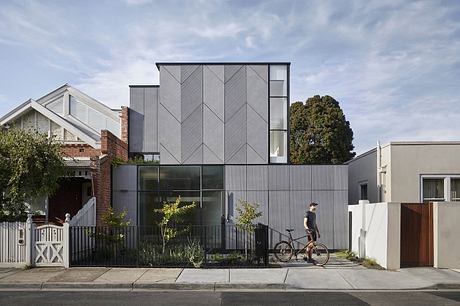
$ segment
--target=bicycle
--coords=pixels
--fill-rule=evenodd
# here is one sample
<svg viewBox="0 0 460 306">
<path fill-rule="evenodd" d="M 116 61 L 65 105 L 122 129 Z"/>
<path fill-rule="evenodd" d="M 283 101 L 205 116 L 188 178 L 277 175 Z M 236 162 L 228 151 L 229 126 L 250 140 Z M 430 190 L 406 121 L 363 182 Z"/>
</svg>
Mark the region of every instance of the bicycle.
<svg viewBox="0 0 460 306">
<path fill-rule="evenodd" d="M 297 251 L 293 243 L 299 240 L 308 236 L 311 238 L 311 230 L 307 235 L 293 239 L 291 232 L 295 229 L 286 229 L 289 236 L 287 241 L 284 240 L 277 243 L 274 248 L 274 254 L 277 259 L 282 262 L 288 262 L 295 255 L 297 261 L 297 255 L 303 252 L 306 253 L 306 249 L 310 246 L 311 248 L 313 261 L 316 265 L 323 266 L 328 262 L 330 257 L 328 249 L 324 244 L 315 242 L 311 239 L 304 247 Z"/>
</svg>

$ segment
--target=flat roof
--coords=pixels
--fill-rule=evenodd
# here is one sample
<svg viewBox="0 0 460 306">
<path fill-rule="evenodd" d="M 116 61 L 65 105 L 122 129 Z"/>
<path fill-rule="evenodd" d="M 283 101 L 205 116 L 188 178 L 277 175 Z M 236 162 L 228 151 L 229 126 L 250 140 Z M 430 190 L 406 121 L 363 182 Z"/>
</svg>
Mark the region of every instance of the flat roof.
<svg viewBox="0 0 460 306">
<path fill-rule="evenodd" d="M 160 65 L 161 66 L 168 65 L 289 65 L 292 63 L 290 62 L 156 62 L 156 65 L 159 70 Z"/>
<path fill-rule="evenodd" d="M 135 84 L 137 85 L 129 85 L 130 88 L 145 88 L 154 87 L 158 87 L 161 85 L 150 85 L 152 84 L 146 85 L 139 85 Z"/>
</svg>

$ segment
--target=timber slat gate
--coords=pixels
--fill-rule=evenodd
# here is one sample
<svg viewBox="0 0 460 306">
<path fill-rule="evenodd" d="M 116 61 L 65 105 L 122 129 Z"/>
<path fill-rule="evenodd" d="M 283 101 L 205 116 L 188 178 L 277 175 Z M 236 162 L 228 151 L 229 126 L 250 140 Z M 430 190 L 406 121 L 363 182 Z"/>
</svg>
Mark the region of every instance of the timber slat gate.
<svg viewBox="0 0 460 306">
<path fill-rule="evenodd" d="M 412 267 L 433 266 L 433 207 L 432 203 L 401 203 L 401 238 L 400 242 L 401 258 L 401 267 Z"/>
</svg>

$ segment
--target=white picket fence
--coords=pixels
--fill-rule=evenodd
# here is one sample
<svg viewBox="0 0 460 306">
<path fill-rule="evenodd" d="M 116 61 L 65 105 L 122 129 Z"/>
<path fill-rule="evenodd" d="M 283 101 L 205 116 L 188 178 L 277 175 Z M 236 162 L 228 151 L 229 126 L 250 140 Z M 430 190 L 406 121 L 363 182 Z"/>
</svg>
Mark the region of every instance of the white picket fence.
<svg viewBox="0 0 460 306">
<path fill-rule="evenodd" d="M 74 217 L 73 216 L 70 222 L 69 221 L 70 226 L 96 226 L 96 198 L 92 197 L 78 212 Z"/>
<path fill-rule="evenodd" d="M 25 240 L 26 222 L 0 222 L 0 265 L 5 266 L 17 266 L 24 265 L 26 261 L 26 247 Z"/>
</svg>

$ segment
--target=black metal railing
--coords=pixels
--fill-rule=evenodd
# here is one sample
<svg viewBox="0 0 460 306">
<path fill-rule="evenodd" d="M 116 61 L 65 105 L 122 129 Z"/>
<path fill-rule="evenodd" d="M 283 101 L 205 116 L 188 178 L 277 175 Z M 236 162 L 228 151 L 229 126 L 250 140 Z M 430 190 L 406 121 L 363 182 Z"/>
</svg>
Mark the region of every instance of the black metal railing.
<svg viewBox="0 0 460 306">
<path fill-rule="evenodd" d="M 268 229 L 265 225 L 259 224 L 255 232 L 246 232 L 233 225 L 202 225 L 176 226 L 163 231 L 157 226 L 137 226 L 117 227 L 95 226 L 76 226 L 70 227 L 70 262 L 72 266 L 128 266 L 151 267 L 200 267 L 213 266 L 217 267 L 232 266 L 255 266 L 268 264 Z"/>
</svg>

